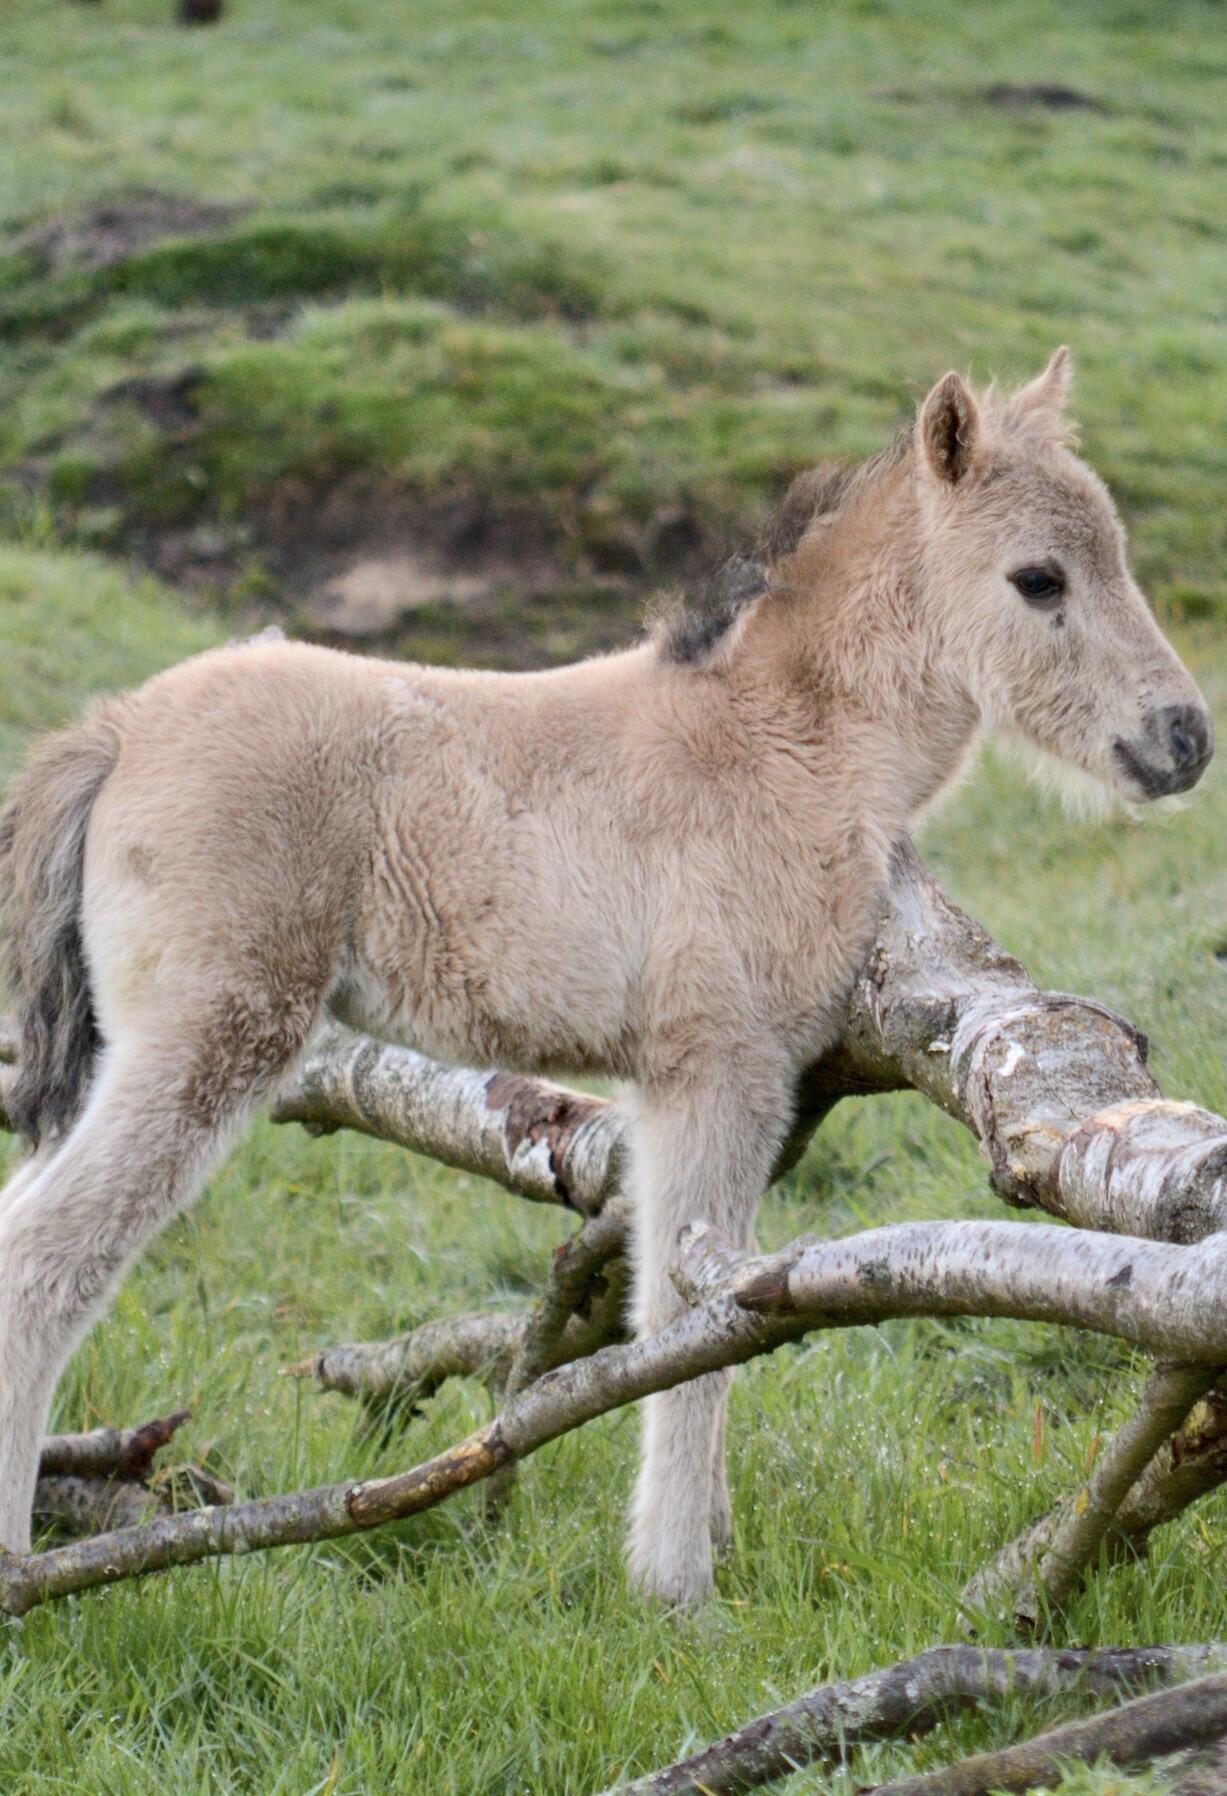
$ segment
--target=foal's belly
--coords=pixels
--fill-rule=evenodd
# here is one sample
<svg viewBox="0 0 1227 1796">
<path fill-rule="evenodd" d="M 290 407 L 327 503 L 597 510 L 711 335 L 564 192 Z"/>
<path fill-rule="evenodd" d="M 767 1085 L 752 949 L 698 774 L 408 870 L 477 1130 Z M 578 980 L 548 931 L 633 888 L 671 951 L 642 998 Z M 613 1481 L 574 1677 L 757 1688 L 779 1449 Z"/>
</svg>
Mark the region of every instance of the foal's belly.
<svg viewBox="0 0 1227 1796">
<path fill-rule="evenodd" d="M 636 1060 L 638 955 L 625 919 L 610 914 L 607 883 L 576 885 L 563 861 L 544 862 L 530 829 L 511 830 L 497 816 L 459 840 L 431 843 L 420 829 L 384 837 L 371 869 L 352 955 L 329 1002 L 344 1021 L 444 1060 L 541 1072 L 567 1071 L 632 1076 Z"/>
</svg>

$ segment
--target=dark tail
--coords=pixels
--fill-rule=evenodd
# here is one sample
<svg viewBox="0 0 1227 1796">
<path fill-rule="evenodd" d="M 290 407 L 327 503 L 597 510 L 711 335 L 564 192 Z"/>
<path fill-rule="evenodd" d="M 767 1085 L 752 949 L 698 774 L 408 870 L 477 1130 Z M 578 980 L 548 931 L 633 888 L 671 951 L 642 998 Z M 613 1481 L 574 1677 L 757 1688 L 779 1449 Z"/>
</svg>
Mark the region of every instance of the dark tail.
<svg viewBox="0 0 1227 1796">
<path fill-rule="evenodd" d="M 100 1042 L 82 937 L 82 900 L 85 835 L 92 808 L 119 755 L 119 732 L 106 708 L 43 742 L 14 783 L 0 818 L 0 883 L 5 933 L 4 953 L 8 990 L 19 1039 L 19 1065 L 7 1099 L 12 1125 L 35 1143 L 64 1133 L 79 1115 Z"/>
</svg>

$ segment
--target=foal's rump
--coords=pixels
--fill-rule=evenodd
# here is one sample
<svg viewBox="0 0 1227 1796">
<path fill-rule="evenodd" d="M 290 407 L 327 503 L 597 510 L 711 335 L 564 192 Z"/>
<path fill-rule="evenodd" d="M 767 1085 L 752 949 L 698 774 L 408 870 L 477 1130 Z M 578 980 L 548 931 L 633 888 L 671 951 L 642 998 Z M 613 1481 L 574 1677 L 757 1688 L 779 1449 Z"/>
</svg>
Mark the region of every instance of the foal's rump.
<svg viewBox="0 0 1227 1796">
<path fill-rule="evenodd" d="M 79 1112 L 99 1044 L 139 1040 L 199 1067 L 213 1055 L 228 1090 L 284 1065 L 306 1038 L 341 951 L 367 805 L 354 769 L 362 756 L 339 745 L 361 743 L 360 692 L 343 656 L 327 657 L 281 644 L 219 651 L 181 665 L 42 745 L 13 789 L 0 831 L 6 889 L 10 995 L 22 1040 L 18 1120 L 29 1135 L 62 1134 Z"/>
</svg>

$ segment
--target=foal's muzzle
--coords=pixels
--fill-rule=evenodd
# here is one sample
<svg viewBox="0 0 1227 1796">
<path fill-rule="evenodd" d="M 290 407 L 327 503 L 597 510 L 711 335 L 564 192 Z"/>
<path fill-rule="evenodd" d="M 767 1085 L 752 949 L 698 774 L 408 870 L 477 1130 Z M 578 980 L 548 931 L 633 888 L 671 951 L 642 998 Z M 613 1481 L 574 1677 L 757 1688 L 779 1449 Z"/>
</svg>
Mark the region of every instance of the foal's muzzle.
<svg viewBox="0 0 1227 1796">
<path fill-rule="evenodd" d="M 1151 713 L 1141 736 L 1130 740 L 1119 737 L 1114 740 L 1113 751 L 1117 763 L 1142 798 L 1151 799 L 1188 790 L 1200 779 L 1213 754 L 1213 731 L 1207 711 L 1196 705 L 1171 705 Z"/>
</svg>

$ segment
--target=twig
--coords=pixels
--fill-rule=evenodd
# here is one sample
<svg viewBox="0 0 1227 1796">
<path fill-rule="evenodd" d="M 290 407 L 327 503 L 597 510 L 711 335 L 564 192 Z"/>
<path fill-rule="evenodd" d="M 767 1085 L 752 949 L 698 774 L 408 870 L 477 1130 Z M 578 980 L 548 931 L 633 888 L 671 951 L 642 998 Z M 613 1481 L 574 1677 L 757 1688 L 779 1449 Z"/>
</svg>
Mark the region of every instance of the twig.
<svg viewBox="0 0 1227 1796">
<path fill-rule="evenodd" d="M 578 1315 L 596 1324 L 586 1332 L 594 1337 L 592 1349 L 606 1344 L 619 1333 L 624 1280 L 597 1292 L 594 1282 L 626 1251 L 628 1203 L 618 1198 L 555 1250 L 546 1285 L 524 1328 L 511 1365 L 507 1383 L 507 1395 L 514 1396 L 544 1372 L 565 1361 L 560 1356 L 570 1325 Z M 568 1342 L 565 1359 L 577 1357 L 573 1342 Z"/>
<path fill-rule="evenodd" d="M 625 1258 L 628 1206 L 624 1197 L 613 1198 L 597 1216 L 590 1218 L 576 1234 L 555 1249 L 544 1290 L 524 1323 L 507 1375 L 504 1396 L 513 1397 L 548 1370 L 625 1338 L 624 1315 L 628 1283 Z M 514 1463 L 495 1473 L 486 1489 L 487 1514 L 495 1517 L 509 1498 L 517 1472 Z"/>
<path fill-rule="evenodd" d="M 1090 1762 L 1104 1755 L 1120 1767 L 1145 1764 L 1174 1752 L 1210 1744 L 1227 1732 L 1227 1674 L 1218 1673 L 1176 1688 L 1139 1698 L 1114 1710 L 1053 1730 L 999 1752 L 978 1755 L 944 1769 L 878 1786 L 873 1796 L 985 1796 L 994 1791 L 1022 1791 L 1051 1782 L 1063 1764 L 1073 1761 Z"/>
<path fill-rule="evenodd" d="M 285 1369 L 292 1376 L 312 1375 L 322 1389 L 381 1403 L 396 1397 L 412 1404 L 427 1399 L 448 1376 L 474 1376 L 500 1384 L 525 1327 L 525 1314 L 485 1313 L 437 1320 L 422 1325 L 407 1335 L 387 1342 L 334 1346 Z"/>
<path fill-rule="evenodd" d="M 993 1697 L 1049 1697 L 1062 1693 L 1103 1694 L 1156 1681 L 1171 1682 L 1207 1671 L 1227 1661 L 1226 1645 L 993 1651 L 966 1646 L 937 1646 L 898 1664 L 846 1682 L 823 1685 L 800 1698 L 745 1725 L 685 1760 L 618 1786 L 618 1796 L 722 1796 L 757 1788 L 817 1761 L 844 1761 L 850 1749 L 873 1742 L 921 1735 L 952 1714 Z"/>
<path fill-rule="evenodd" d="M 538 1316 L 534 1310 L 516 1312 L 485 1312 L 427 1322 L 404 1336 L 389 1341 L 333 1346 L 285 1368 L 287 1376 L 312 1376 L 322 1390 L 341 1393 L 378 1405 L 394 1399 L 413 1407 L 428 1398 L 449 1376 L 478 1377 L 496 1391 L 511 1394 L 510 1375 L 517 1355 L 525 1350 Z M 622 1285 L 614 1279 L 595 1302 L 591 1283 L 586 1283 L 576 1299 L 586 1313 L 557 1315 L 558 1328 L 542 1329 L 532 1361 L 545 1371 L 621 1339 Z"/>
</svg>

